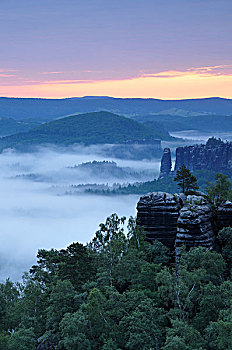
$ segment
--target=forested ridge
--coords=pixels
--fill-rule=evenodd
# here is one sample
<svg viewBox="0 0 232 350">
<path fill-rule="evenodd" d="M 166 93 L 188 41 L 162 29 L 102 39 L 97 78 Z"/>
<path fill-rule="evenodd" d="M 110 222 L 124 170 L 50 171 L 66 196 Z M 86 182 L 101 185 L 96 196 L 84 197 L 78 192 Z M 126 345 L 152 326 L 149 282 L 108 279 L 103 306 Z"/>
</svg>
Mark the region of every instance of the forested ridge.
<svg viewBox="0 0 232 350">
<path fill-rule="evenodd" d="M 1 115 L 5 117 L 17 119 L 29 119 L 33 118 L 37 120 L 52 120 L 59 117 L 76 113 L 87 113 L 95 111 L 106 110 L 113 113 L 114 112 L 125 115 L 144 115 L 156 113 L 174 108 L 189 111 L 201 113 L 214 113 L 226 115 L 231 114 L 232 99 L 214 98 L 191 99 L 179 100 L 163 100 L 148 98 L 115 98 L 104 96 L 88 96 L 80 98 L 51 99 L 33 98 L 14 98 L 0 97 L 0 103 Z"/>
<path fill-rule="evenodd" d="M 228 350 L 232 348 L 232 228 L 224 228 L 218 235 L 218 251 L 210 251 L 200 247 L 187 251 L 183 248 L 178 258 L 158 241 L 154 245 L 146 242 L 144 232 L 137 227 L 134 218 L 129 218 L 127 235 L 125 231 L 126 220 L 113 213 L 99 228 L 91 242 L 85 246 L 79 243 L 74 243 L 62 250 L 39 250 L 36 264 L 23 277 L 23 282 L 15 283 L 8 280 L 0 285 L 0 326 L 1 330 L 0 345 L 1 350 L 65 349 L 70 350 L 122 350 L 126 349 L 161 350 Z"/>
<path fill-rule="evenodd" d="M 159 123 L 155 128 L 147 127 L 140 123 L 131 119 L 111 113 L 103 111 L 99 112 L 86 113 L 58 119 L 47 123 L 42 124 L 26 132 L 23 132 L 4 137 L 0 141 L 0 149 L 8 148 L 10 147 L 23 150 L 28 146 L 46 144 L 66 145 L 67 146 L 76 143 L 82 143 L 83 145 L 115 143 L 122 143 L 132 141 L 144 140 L 149 141 L 157 139 L 168 140 L 172 140 L 173 139 L 166 130 L 160 130 Z"/>
</svg>

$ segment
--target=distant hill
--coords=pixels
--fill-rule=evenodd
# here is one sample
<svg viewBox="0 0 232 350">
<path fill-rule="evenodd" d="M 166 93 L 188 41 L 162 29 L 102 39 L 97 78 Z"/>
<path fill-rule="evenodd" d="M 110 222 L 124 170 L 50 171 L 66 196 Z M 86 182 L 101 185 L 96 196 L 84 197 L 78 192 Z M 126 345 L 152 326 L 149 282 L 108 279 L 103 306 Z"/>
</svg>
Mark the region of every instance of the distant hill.
<svg viewBox="0 0 232 350">
<path fill-rule="evenodd" d="M 211 132 L 223 132 L 232 130 L 232 115 L 228 116 L 224 115 L 201 115 L 189 116 L 167 115 L 148 115 L 144 116 L 137 116 L 132 118 L 137 121 L 142 123 L 147 126 L 157 125 L 157 123 L 161 124 L 164 130 L 171 131 L 191 130 L 195 130 Z"/>
<path fill-rule="evenodd" d="M 93 179 L 98 179 L 102 181 L 102 179 L 110 180 L 111 178 L 118 179 L 129 181 L 141 180 L 154 178 L 155 174 L 155 170 L 148 170 L 150 169 L 145 170 L 135 171 L 134 169 L 127 167 L 120 167 L 113 161 L 91 161 L 93 162 L 88 162 L 77 165 L 68 168 L 72 173 L 76 173 L 76 177 L 78 176 L 83 179 L 86 179 L 87 176 Z"/>
<path fill-rule="evenodd" d="M 27 146 L 42 144 L 47 143 L 61 145 L 70 145 L 76 143 L 82 143 L 86 145 L 93 144 L 118 144 L 131 141 L 144 140 L 150 141 L 162 137 L 165 139 L 172 139 L 166 131 L 163 135 L 162 136 L 160 130 L 155 131 L 154 128 L 149 128 L 138 122 L 125 117 L 120 116 L 107 112 L 94 112 L 63 118 L 43 124 L 27 132 L 17 134 L 0 139 L 0 149 L 11 147 L 20 148 Z"/>
<path fill-rule="evenodd" d="M 34 121 L 28 121 L 30 120 L 25 121 L 21 121 L 15 120 L 11 118 L 1 118 L 0 116 L 0 136 L 5 136 L 14 134 L 27 131 L 35 127 L 39 124 Z"/>
<path fill-rule="evenodd" d="M 143 98 L 129 98 L 125 99 L 119 98 L 89 96 L 87 97 L 79 98 L 57 99 L 20 98 L 12 98 L 0 97 L 0 115 L 3 117 L 18 119 L 19 120 L 32 118 L 37 120 L 48 121 L 64 116 L 80 113 L 86 113 L 105 110 L 110 112 L 127 116 L 140 115 L 148 115 L 170 110 L 175 111 L 181 110 L 193 113 L 207 114 L 232 115 L 232 99 L 214 98 L 177 100 L 141 99 Z"/>
</svg>

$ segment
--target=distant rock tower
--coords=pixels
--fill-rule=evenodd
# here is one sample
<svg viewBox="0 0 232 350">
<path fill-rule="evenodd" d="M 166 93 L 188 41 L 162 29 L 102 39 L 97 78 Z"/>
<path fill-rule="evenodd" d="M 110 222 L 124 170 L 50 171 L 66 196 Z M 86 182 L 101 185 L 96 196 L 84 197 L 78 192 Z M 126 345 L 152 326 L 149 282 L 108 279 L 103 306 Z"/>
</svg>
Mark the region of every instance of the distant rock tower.
<svg viewBox="0 0 232 350">
<path fill-rule="evenodd" d="M 161 161 L 160 174 L 159 178 L 168 177 L 171 173 L 172 166 L 171 153 L 170 148 L 165 148 L 163 152 L 163 155 Z"/>
</svg>

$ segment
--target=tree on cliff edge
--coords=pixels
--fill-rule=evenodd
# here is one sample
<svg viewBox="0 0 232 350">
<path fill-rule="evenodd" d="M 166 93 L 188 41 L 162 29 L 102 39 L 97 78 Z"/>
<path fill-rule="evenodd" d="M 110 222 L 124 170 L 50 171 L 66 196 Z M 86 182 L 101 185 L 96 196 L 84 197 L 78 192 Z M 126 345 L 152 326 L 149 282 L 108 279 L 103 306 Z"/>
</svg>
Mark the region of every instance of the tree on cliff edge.
<svg viewBox="0 0 232 350">
<path fill-rule="evenodd" d="M 193 175 L 191 173 L 189 169 L 188 170 L 184 164 L 183 164 L 181 168 L 178 169 L 176 175 L 174 179 L 174 181 L 176 181 L 178 186 L 184 194 L 185 193 L 196 190 L 200 187 L 197 184 L 197 178 Z"/>
<path fill-rule="evenodd" d="M 215 173 L 215 178 L 216 182 L 214 184 L 209 182 L 207 182 L 207 186 L 206 190 L 207 194 L 207 198 L 212 207 L 216 210 L 217 210 L 219 206 L 226 202 L 228 200 L 232 201 L 232 188 L 231 190 L 232 185 L 228 178 L 228 176 L 221 173 L 217 173 L 216 175 Z"/>
</svg>

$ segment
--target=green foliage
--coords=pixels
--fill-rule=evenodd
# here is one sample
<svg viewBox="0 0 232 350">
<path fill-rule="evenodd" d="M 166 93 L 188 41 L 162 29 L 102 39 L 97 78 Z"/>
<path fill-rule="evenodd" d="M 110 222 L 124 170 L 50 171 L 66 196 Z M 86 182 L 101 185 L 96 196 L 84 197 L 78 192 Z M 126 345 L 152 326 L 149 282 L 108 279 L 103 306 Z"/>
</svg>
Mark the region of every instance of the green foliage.
<svg viewBox="0 0 232 350">
<path fill-rule="evenodd" d="M 110 190 L 110 189 L 103 190 L 101 189 L 93 189 L 95 190 L 90 189 L 85 191 L 87 193 L 97 194 L 104 195 L 112 195 L 133 194 L 145 194 L 149 192 L 155 192 L 157 191 L 173 193 L 178 192 L 178 188 L 176 184 L 173 179 L 174 178 L 163 178 L 161 179 L 155 179 L 151 181 L 141 182 L 136 183 L 131 185 L 131 184 L 124 186 L 119 185 L 117 189 Z"/>
<path fill-rule="evenodd" d="M 189 193 L 189 192 L 197 190 L 199 187 L 197 184 L 197 178 L 193 175 L 191 173 L 189 169 L 188 170 L 184 164 L 183 164 L 181 168 L 178 169 L 176 175 L 174 179 L 174 181 L 176 181 L 178 186 L 184 194 L 185 193 Z"/>
<path fill-rule="evenodd" d="M 117 345 L 110 337 L 110 339 L 106 341 L 102 349 L 103 350 L 120 350 L 117 346 Z"/>
<path fill-rule="evenodd" d="M 17 288 L 18 286 L 13 283 L 8 279 L 7 279 L 5 283 L 1 283 L 0 286 L 0 330 L 3 331 L 11 330 L 13 329 L 15 324 L 14 322 L 17 317 L 17 316 L 14 311 L 16 307 L 18 298 L 20 293 L 19 289 Z"/>
<path fill-rule="evenodd" d="M 11 118 L 0 118 L 0 136 L 3 137 L 9 135 L 11 135 L 27 131 L 41 124 L 35 121 L 17 121 Z"/>
<path fill-rule="evenodd" d="M 227 200 L 231 199 L 232 197 L 231 183 L 228 178 L 228 176 L 220 173 L 217 173 L 215 176 L 216 183 L 215 184 L 211 183 L 208 183 L 208 187 L 206 188 L 207 196 L 208 199 L 213 208 L 217 209 L 217 208 Z"/>
<path fill-rule="evenodd" d="M 56 344 L 60 338 L 57 332 L 59 328 L 59 325 L 62 319 L 65 314 L 74 311 L 74 303 L 75 291 L 70 281 L 62 281 L 58 280 L 57 284 L 53 287 L 51 293 L 49 297 L 49 301 L 48 306 L 46 310 L 46 328 L 47 332 L 42 339 L 47 340 L 51 338 Z"/>
<path fill-rule="evenodd" d="M 30 350 L 35 349 L 36 341 L 36 340 L 33 328 L 26 329 L 22 328 L 20 328 L 20 329 L 12 333 L 8 343 L 8 350 L 16 350 L 14 349 L 21 350 Z"/>
<path fill-rule="evenodd" d="M 227 227 L 220 230 L 218 236 L 218 240 L 221 246 L 221 252 L 223 257 L 227 264 L 228 269 L 228 273 L 232 272 L 232 248 L 231 250 L 232 244 L 232 229 L 231 227 Z"/>
<path fill-rule="evenodd" d="M 8 336 L 3 332 L 1 333 L 0 334 L 0 349 L 3 350 L 8 350 L 8 344 L 9 336 Z"/>
<path fill-rule="evenodd" d="M 211 350 L 231 350 L 232 344 L 232 303 L 228 308 L 227 310 L 220 311 L 219 318 L 216 322 L 210 322 L 209 326 L 205 329 L 205 337 L 208 344 L 208 348 Z"/>
<path fill-rule="evenodd" d="M 119 218 L 117 214 L 113 214 L 107 218 L 105 223 L 100 224 L 100 229 L 96 232 L 95 236 L 91 242 L 90 246 L 94 251 L 98 253 L 102 253 L 100 258 L 99 265 L 103 267 L 104 271 L 102 275 L 104 276 L 106 281 L 112 286 L 113 284 L 113 280 L 114 268 L 119 261 L 123 252 L 126 248 L 126 238 L 124 232 L 124 224 L 126 219 L 125 217 Z"/>
<path fill-rule="evenodd" d="M 125 217 L 120 218 L 117 214 L 113 214 L 102 223 L 91 242 L 86 247 L 76 242 L 61 250 L 39 250 L 37 265 L 33 266 L 30 273 L 24 275 L 22 283 L 14 284 L 8 280 L 0 285 L 0 319 L 1 323 L 0 346 L 1 350 L 35 350 L 39 342 L 43 347 L 58 350 L 181 350 L 228 350 L 232 348 L 232 308 L 232 284 L 230 271 L 232 243 L 231 228 L 226 228 L 219 233 L 218 237 L 221 253 L 199 247 L 180 251 L 175 262 L 170 251 L 159 242 L 152 244 L 146 242 L 144 231 L 137 227 L 135 219 L 129 218 L 126 229 Z"/>
<path fill-rule="evenodd" d="M 17 134 L 5 137 L 0 140 L 0 148 L 13 147 L 22 149 L 27 146 L 46 143 L 62 145 L 71 145 L 75 143 L 81 143 L 86 145 L 95 144 L 118 144 L 133 140 L 143 140 L 166 139 L 171 138 L 165 131 L 163 135 L 159 130 L 156 131 L 140 123 L 128 118 L 107 112 L 102 111 L 100 112 L 96 112 L 76 115 L 45 123 L 27 132 Z"/>
<path fill-rule="evenodd" d="M 199 332 L 187 323 L 185 322 L 181 322 L 177 320 L 176 320 L 172 322 L 172 328 L 168 329 L 167 333 L 167 337 L 165 345 L 162 350 L 204 350 L 205 348 L 205 343 L 203 338 Z"/>
<path fill-rule="evenodd" d="M 38 260 L 37 265 L 32 266 L 30 271 L 34 278 L 38 279 L 42 282 L 45 289 L 55 280 L 70 280 L 74 286 L 77 290 L 81 290 L 83 285 L 93 277 L 96 273 L 95 268 L 95 263 L 93 255 L 86 247 L 81 244 L 77 242 L 78 243 L 73 243 L 66 248 L 68 249 L 62 249 L 59 251 L 52 249 L 49 251 L 42 249 L 38 251 L 37 258 Z M 88 264 L 88 270 L 85 269 Z"/>
<path fill-rule="evenodd" d="M 163 310 L 156 307 L 151 300 L 147 299 L 147 300 L 142 301 L 130 315 L 123 318 L 121 322 L 126 330 L 126 349 L 134 350 L 138 349 L 145 350 L 159 348 L 159 345 L 162 341 L 164 331 L 165 319 Z"/>
<path fill-rule="evenodd" d="M 89 338 L 90 337 L 88 325 L 88 319 L 84 313 L 80 309 L 74 313 L 66 313 L 63 318 L 61 322 L 59 327 L 61 332 L 61 336 L 62 340 L 59 343 L 58 348 L 62 349 L 63 348 L 69 350 L 91 350 L 91 342 Z"/>
<path fill-rule="evenodd" d="M 98 189 L 96 185 L 96 189 L 89 189 L 84 192 L 88 193 L 103 195 L 108 195 L 136 194 L 145 194 L 149 192 L 157 192 L 162 191 L 160 192 L 176 193 L 180 191 L 178 187 L 176 182 L 174 181 L 173 177 L 169 177 L 165 178 L 161 178 L 155 179 L 151 181 L 141 182 L 136 183 L 131 185 L 131 184 L 124 186 L 120 185 L 115 189 Z M 214 182 L 216 173 L 214 171 L 206 170 L 198 170 L 193 172 L 193 174 L 197 179 L 200 191 L 205 192 L 208 182 Z M 232 177 L 228 180 L 232 181 Z"/>
</svg>

